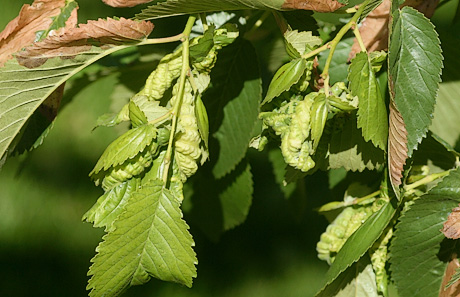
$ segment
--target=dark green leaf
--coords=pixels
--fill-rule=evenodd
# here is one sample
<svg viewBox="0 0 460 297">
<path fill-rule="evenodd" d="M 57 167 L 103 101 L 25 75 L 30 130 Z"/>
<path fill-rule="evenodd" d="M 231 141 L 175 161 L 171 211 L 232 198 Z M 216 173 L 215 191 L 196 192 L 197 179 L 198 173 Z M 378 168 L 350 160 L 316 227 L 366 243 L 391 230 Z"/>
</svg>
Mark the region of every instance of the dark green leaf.
<svg viewBox="0 0 460 297">
<path fill-rule="evenodd" d="M 357 127 L 362 129 L 364 140 L 371 141 L 376 146 L 385 151 L 388 144 L 387 135 L 388 137 L 388 119 L 385 101 L 381 94 L 378 83 L 367 53 L 361 51 L 352 61 L 349 70 L 348 79 L 350 83 L 350 90 L 353 96 L 358 96 L 359 100 L 358 117 Z"/>
<path fill-rule="evenodd" d="M 222 49 L 215 67 L 211 73 L 212 88 L 208 89 L 203 95 L 203 99 L 208 111 L 210 126 L 210 132 L 217 142 L 210 140 L 210 159 L 215 163 L 213 171 L 215 176 L 219 178 L 230 172 L 244 158 L 250 142 L 254 128 L 258 120 L 258 115 L 262 92 L 261 81 L 255 50 L 248 41 L 242 39 Z"/>
<path fill-rule="evenodd" d="M 280 150 L 277 148 L 269 151 L 268 156 L 269 159 L 273 168 L 273 173 L 275 177 L 276 182 L 279 184 L 280 188 L 283 193 L 285 198 L 290 198 L 296 189 L 296 183 L 285 184 L 284 179 L 286 171 L 286 164 Z"/>
<path fill-rule="evenodd" d="M 301 58 L 297 58 L 282 66 L 275 74 L 269 86 L 266 97 L 262 103 L 263 104 L 269 103 L 273 98 L 278 97 L 282 93 L 290 89 L 293 85 L 297 83 L 304 73 L 307 68 L 307 61 Z"/>
<path fill-rule="evenodd" d="M 416 200 L 409 210 L 405 212 L 396 226 L 396 230 L 390 248 L 391 256 L 390 260 L 392 275 L 400 296 L 427 297 L 438 297 L 444 273 L 450 258 L 454 242 L 445 239 L 444 235 L 440 231 L 449 214 L 460 203 L 460 168 L 453 171 L 425 195 Z"/>
<path fill-rule="evenodd" d="M 423 14 L 410 7 L 406 6 L 393 12 L 393 21 L 389 49 L 389 78 L 390 92 L 397 108 L 401 114 L 408 134 L 407 139 L 408 157 L 411 157 L 413 152 L 426 134 L 431 123 L 437 93 L 439 86 L 442 63 L 442 57 L 439 39 L 433 25 Z"/>
<path fill-rule="evenodd" d="M 452 147 L 436 135 L 428 131 L 427 137 L 423 139 L 417 151 L 414 152 L 413 159 L 413 165 L 424 165 L 428 164 L 429 159 L 435 165 L 445 170 L 451 169 L 455 167 L 457 157 L 459 157 L 460 155 L 459 153 L 455 151 Z"/>
<path fill-rule="evenodd" d="M 209 51 L 213 48 L 214 44 L 214 35 L 215 27 L 212 25 L 205 31 L 203 35 L 198 41 L 199 42 L 190 46 L 190 57 L 192 62 L 195 63 L 200 63 L 208 55 Z"/>
<path fill-rule="evenodd" d="M 333 285 L 333 282 L 347 269 L 354 263 L 359 260 L 380 236 L 396 212 L 396 207 L 393 202 L 388 202 L 382 206 L 382 208 L 367 219 L 361 227 L 350 236 L 344 245 L 337 254 L 335 260 L 326 275 L 326 284 L 320 292 L 319 295 L 329 291 L 329 286 Z"/>
<path fill-rule="evenodd" d="M 104 240 L 97 248 L 98 253 L 92 260 L 93 264 L 88 274 L 92 276 L 86 289 L 91 289 L 90 296 L 95 297 L 109 296 L 113 297 L 121 295 L 128 287 L 145 283 L 152 277 L 167 281 L 176 282 L 191 287 L 193 277 L 196 277 L 196 267 L 197 261 L 195 253 L 192 248 L 194 244 L 192 237 L 189 232 L 189 228 L 183 219 L 178 198 L 164 188 L 162 182 L 158 180 L 153 180 L 142 186 L 128 201 L 125 210 L 114 223 L 114 231 L 104 236 Z"/>
</svg>

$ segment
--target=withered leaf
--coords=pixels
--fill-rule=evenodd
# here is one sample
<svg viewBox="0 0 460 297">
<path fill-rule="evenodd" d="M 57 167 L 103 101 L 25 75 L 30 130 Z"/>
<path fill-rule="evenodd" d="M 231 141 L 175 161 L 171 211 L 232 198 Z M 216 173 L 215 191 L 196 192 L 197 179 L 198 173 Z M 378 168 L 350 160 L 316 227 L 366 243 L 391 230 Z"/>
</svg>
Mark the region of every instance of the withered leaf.
<svg viewBox="0 0 460 297">
<path fill-rule="evenodd" d="M 408 148 L 407 147 L 407 132 L 404 121 L 401 114 L 397 109 L 392 100 L 390 106 L 389 133 L 389 141 L 388 156 L 390 179 L 393 187 L 398 187 L 401 183 L 403 168 L 405 164 L 407 157 Z"/>
<path fill-rule="evenodd" d="M 457 258 L 457 257 L 456 253 L 453 253 L 445 271 L 441 286 L 440 288 L 439 297 L 455 297 L 460 296 L 460 284 L 458 281 L 451 284 L 450 285 L 452 278 L 456 273 L 456 269 L 457 271 L 459 267 L 460 269 L 460 264 Z"/>
<path fill-rule="evenodd" d="M 146 3 L 153 1 L 154 0 L 102 0 L 104 3 L 110 6 L 115 7 L 134 7 L 134 6 Z"/>
<path fill-rule="evenodd" d="M 53 22 L 53 18 L 61 13 L 61 8 L 66 5 L 66 0 L 36 0 L 30 5 L 24 5 L 16 18 L 9 22 L 5 28 L 0 34 L 0 67 L 2 67 L 6 61 L 12 58 L 12 54 L 31 44 L 35 41 L 37 31 L 47 30 Z M 66 23 L 66 26 L 74 27 L 76 25 L 77 21 L 76 9 L 74 9 Z"/>
<path fill-rule="evenodd" d="M 345 5 L 334 0 L 286 0 L 282 6 L 283 9 L 291 9 L 312 10 L 318 12 L 333 12 Z"/>
<path fill-rule="evenodd" d="M 109 18 L 107 20 L 101 19 L 94 21 L 90 21 L 86 24 L 82 24 L 75 28 L 66 28 L 56 35 L 49 36 L 45 39 L 32 45 L 16 55 L 20 64 L 30 68 L 35 68 L 45 63 L 47 59 L 55 57 L 70 58 L 80 53 L 89 51 L 93 45 L 104 47 L 138 41 L 146 38 L 154 28 L 153 24 L 148 21 L 137 21 L 121 18 L 117 20 Z"/>
<path fill-rule="evenodd" d="M 361 24 L 359 30 L 364 44 L 368 52 L 384 50 L 388 49 L 388 33 L 389 13 L 391 5 L 391 0 L 384 0 L 381 4 L 366 17 Z M 349 57 L 350 60 L 355 57 L 355 55 L 361 51 L 360 46 L 358 42 L 355 38 Z"/>
<path fill-rule="evenodd" d="M 455 207 L 449 215 L 446 222 L 445 222 L 441 231 L 448 238 L 452 239 L 456 239 L 460 238 L 460 207 Z"/>
</svg>

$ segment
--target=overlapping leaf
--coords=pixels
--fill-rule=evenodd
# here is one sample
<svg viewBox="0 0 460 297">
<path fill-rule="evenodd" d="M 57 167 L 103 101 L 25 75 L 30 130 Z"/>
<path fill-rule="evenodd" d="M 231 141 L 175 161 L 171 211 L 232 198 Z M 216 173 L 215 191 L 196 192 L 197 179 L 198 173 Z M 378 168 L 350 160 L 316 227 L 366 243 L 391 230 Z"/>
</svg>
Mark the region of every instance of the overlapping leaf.
<svg viewBox="0 0 460 297">
<path fill-rule="evenodd" d="M 402 173 L 407 157 L 407 132 L 405 124 L 401 115 L 392 102 L 390 104 L 389 133 L 388 163 L 391 183 L 394 188 L 396 193 L 399 193 L 396 189 L 401 183 Z"/>
<path fill-rule="evenodd" d="M 352 95 L 359 97 L 359 108 L 357 113 L 358 117 L 358 128 L 362 128 L 363 136 L 366 141 L 371 141 L 376 146 L 386 151 L 388 130 L 388 122 L 385 101 L 381 94 L 379 86 L 369 58 L 367 54 L 363 52 L 356 55 L 350 66 L 348 79 L 350 83 L 350 88 Z"/>
<path fill-rule="evenodd" d="M 282 10 L 303 9 L 308 10 L 312 10 L 320 12 L 329 12 L 334 11 L 344 6 L 345 1 L 325 0 L 315 0 L 311 1 L 303 0 L 221 0 L 217 1 L 213 0 L 166 0 L 168 1 L 159 2 L 145 9 L 139 14 L 135 15 L 137 19 L 150 19 L 164 17 L 187 14 L 193 14 L 205 12 L 224 11 L 247 9 Z"/>
<path fill-rule="evenodd" d="M 192 283 L 192 278 L 196 276 L 196 269 L 197 259 L 192 247 L 194 243 L 188 229 L 187 224 L 183 221 L 178 198 L 173 196 L 171 192 L 164 188 L 161 181 L 155 180 L 147 183 L 130 198 L 124 211 L 114 223 L 114 231 L 104 236 L 104 240 L 97 248 L 98 253 L 92 260 L 93 264 L 88 274 L 92 275 L 87 288 L 91 289 L 90 296 L 95 297 L 109 296 L 113 297 L 121 295 L 129 286 L 144 284 L 152 277 L 167 281 L 176 282 L 190 287 Z"/>
<path fill-rule="evenodd" d="M 105 3 L 113 7 L 133 7 L 137 5 L 147 3 L 152 1 L 154 0 L 101 0 Z"/>
<path fill-rule="evenodd" d="M 249 145 L 254 127 L 258 119 L 258 114 L 262 93 L 261 81 L 256 54 L 253 47 L 248 41 L 242 39 L 222 49 L 215 67 L 211 73 L 211 79 L 213 87 L 204 93 L 203 100 L 207 107 L 208 111 L 210 127 L 218 130 L 212 133 L 218 143 L 218 149 L 210 144 L 211 157 L 215 149 L 215 163 L 213 171 L 216 178 L 220 178 L 231 171 L 244 157 Z"/>
<path fill-rule="evenodd" d="M 449 247 L 449 243 L 440 231 L 449 213 L 460 203 L 460 168 L 453 171 L 425 195 L 415 201 L 411 207 L 400 219 L 390 247 L 391 258 L 390 259 L 392 278 L 395 282 L 400 296 L 429 297 L 439 295 L 444 274 L 451 255 L 453 246 Z"/>
<path fill-rule="evenodd" d="M 407 154 L 410 158 L 414 150 L 428 131 L 434 109 L 436 97 L 439 86 L 442 63 L 442 58 L 440 44 L 437 34 L 429 20 L 417 11 L 410 7 L 404 7 L 400 10 L 396 8 L 393 14 L 392 32 L 389 49 L 389 67 L 390 93 L 398 110 L 401 114 L 407 131 Z"/>
</svg>

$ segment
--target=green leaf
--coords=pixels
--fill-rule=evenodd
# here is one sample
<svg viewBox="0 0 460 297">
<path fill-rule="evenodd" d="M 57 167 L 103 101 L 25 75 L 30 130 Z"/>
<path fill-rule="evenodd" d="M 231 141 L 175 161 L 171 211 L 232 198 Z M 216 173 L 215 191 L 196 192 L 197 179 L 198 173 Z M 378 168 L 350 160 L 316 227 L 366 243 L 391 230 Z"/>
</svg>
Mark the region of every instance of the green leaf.
<svg viewBox="0 0 460 297">
<path fill-rule="evenodd" d="M 325 95 L 321 93 L 316 96 L 313 104 L 311 108 L 311 138 L 313 141 L 313 150 L 316 150 L 322 135 L 326 122 L 328 116 L 328 112 Z"/>
<path fill-rule="evenodd" d="M 199 42 L 190 46 L 190 57 L 193 63 L 199 63 L 205 59 L 211 49 L 213 48 L 214 44 L 214 36 L 215 26 L 211 25 L 204 33 L 202 37 L 197 41 Z"/>
<path fill-rule="evenodd" d="M 374 271 L 372 265 L 368 256 L 365 256 L 355 263 L 345 271 L 329 286 L 316 297 L 378 297 L 380 296 L 377 289 L 375 272 Z"/>
<path fill-rule="evenodd" d="M 220 179 L 216 179 L 209 170 L 202 170 L 202 174 L 194 181 L 194 190 L 192 198 L 192 203 L 191 218 L 210 239 L 217 241 L 222 233 L 239 225 L 244 222 L 248 214 L 252 201 L 252 195 L 254 191 L 250 164 L 244 159 L 231 173 Z"/>
<path fill-rule="evenodd" d="M 152 277 L 167 281 L 176 282 L 191 287 L 193 277 L 196 277 L 196 267 L 197 261 L 195 253 L 192 248 L 195 244 L 188 230 L 188 226 L 182 218 L 179 200 L 163 187 L 163 183 L 157 179 L 143 185 L 129 200 L 124 211 L 114 223 L 114 231 L 104 236 L 104 240 L 97 248 L 98 253 L 92 260 L 93 264 L 88 274 L 92 276 L 87 287 L 90 291 L 90 297 L 108 296 L 119 296 L 130 286 L 144 284 Z"/>
<path fill-rule="evenodd" d="M 330 82 L 331 86 L 337 82 L 347 82 L 348 68 L 348 61 L 349 55 L 353 42 L 354 38 L 353 37 L 347 38 L 341 40 L 338 44 L 335 51 L 329 68 Z M 331 50 L 327 50 L 320 53 L 318 61 L 321 73 L 323 69 L 328 56 Z"/>
<path fill-rule="evenodd" d="M 282 66 L 275 74 L 269 86 L 266 97 L 262 103 L 262 105 L 270 102 L 273 98 L 278 97 L 282 93 L 290 89 L 293 85 L 297 83 L 304 73 L 307 68 L 307 61 L 301 58 L 297 58 Z"/>
<path fill-rule="evenodd" d="M 356 171 L 363 171 L 364 169 L 368 169 L 372 170 L 380 167 L 384 162 L 384 152 L 374 146 L 370 143 L 365 141 L 360 130 L 358 130 L 356 123 L 356 114 L 354 113 L 350 115 L 342 115 L 345 118 L 335 117 L 335 123 L 336 127 L 341 127 L 341 129 L 336 131 L 332 134 L 329 146 L 329 168 L 334 169 L 342 167 L 347 170 Z"/>
<path fill-rule="evenodd" d="M 427 137 L 423 139 L 423 140 L 419 146 L 418 150 L 414 152 L 413 159 L 413 165 L 424 165 L 429 164 L 428 161 L 429 159 L 434 165 L 446 170 L 454 168 L 456 163 L 457 157 L 460 157 L 460 153 L 456 152 L 452 147 L 435 134 L 428 132 Z"/>
<path fill-rule="evenodd" d="M 126 204 L 131 195 L 137 190 L 140 185 L 140 179 L 136 178 L 132 178 L 104 193 L 91 208 L 84 215 L 82 219 L 90 223 L 94 223 L 94 227 L 105 227 L 107 231 L 114 231 L 112 224 L 123 211 Z"/>
<path fill-rule="evenodd" d="M 440 81 L 440 76 L 442 68 L 442 57 L 439 39 L 433 25 L 423 14 L 410 7 L 406 6 L 393 12 L 393 21 L 389 49 L 389 78 L 390 92 L 398 110 L 402 115 L 408 134 L 408 157 L 411 157 L 413 152 L 426 134 L 430 125 Z"/>
<path fill-rule="evenodd" d="M 359 100 L 358 114 L 358 121 L 357 126 L 362 129 L 364 139 L 367 141 L 372 141 L 373 144 L 385 151 L 388 144 L 387 135 L 388 137 L 388 119 L 385 101 L 381 94 L 377 80 L 367 53 L 361 51 L 352 61 L 349 70 L 348 79 L 350 83 L 350 90 L 353 96 L 358 96 Z"/>
<path fill-rule="evenodd" d="M 416 200 L 409 210 L 402 215 L 396 229 L 390 248 L 390 266 L 392 278 L 396 284 L 400 296 L 421 296 L 425 297 L 438 296 L 445 270 L 450 259 L 450 255 L 453 241 L 445 241 L 445 237 L 440 231 L 449 214 L 460 203 L 460 169 L 455 169 L 426 194 Z"/>
<path fill-rule="evenodd" d="M 207 107 L 212 136 L 215 140 L 210 142 L 210 156 L 214 156 L 215 164 L 213 170 L 215 177 L 220 178 L 231 171 L 244 158 L 253 134 L 253 130 L 257 122 L 262 92 L 261 80 L 255 51 L 250 42 L 242 39 L 224 48 L 220 51 L 218 60 L 211 74 L 212 87 L 203 94 L 203 100 Z M 217 148 L 215 141 L 217 139 Z"/>
<path fill-rule="evenodd" d="M 269 151 L 268 155 L 268 159 L 269 159 L 273 168 L 273 172 L 275 179 L 284 195 L 286 199 L 290 198 L 296 189 L 296 183 L 285 184 L 284 178 L 286 171 L 286 164 L 283 156 L 280 150 L 277 148 Z"/>
<path fill-rule="evenodd" d="M 135 157 L 149 145 L 156 136 L 157 129 L 150 125 L 144 125 L 129 130 L 112 142 L 106 149 L 89 175 L 93 175 L 98 173 L 102 170 L 106 170 L 113 166 L 121 165 L 126 161 Z"/>
<path fill-rule="evenodd" d="M 365 221 L 361 227 L 352 234 L 337 254 L 335 260 L 332 264 L 326 275 L 326 284 L 318 295 L 324 294 L 324 292 L 328 292 L 330 286 L 337 277 L 353 264 L 359 260 L 380 236 L 394 215 L 397 207 L 391 202 L 384 204 L 381 209 L 373 214 Z"/>
<path fill-rule="evenodd" d="M 130 101 L 128 105 L 129 109 L 129 117 L 134 128 L 147 124 L 148 120 L 147 118 L 140 108 L 132 101 Z"/>
<path fill-rule="evenodd" d="M 33 69 L 29 69 L 19 65 L 15 59 L 8 60 L 0 72 L 0 128 L 0 159 L 3 159 L 6 152 L 8 151 L 13 140 L 27 121 L 48 96 L 62 84 L 75 74 L 100 59 L 114 52 L 127 48 L 127 46 L 118 46 L 104 51 L 98 48 L 94 47 L 89 51 L 78 55 L 71 59 L 52 58 L 47 60 L 45 64 Z"/>
<path fill-rule="evenodd" d="M 318 46 L 322 45 L 322 39 L 316 36 L 313 36 L 311 31 L 303 31 L 299 32 L 298 30 L 289 30 L 285 32 L 284 37 L 286 42 L 286 46 L 289 52 L 293 53 L 295 58 L 298 58 Z"/>
<path fill-rule="evenodd" d="M 209 146 L 209 124 L 207 112 L 203 102 L 200 95 L 197 95 L 195 107 L 195 112 L 197 120 L 198 127 L 200 134 L 201 137 L 205 144 L 206 148 L 210 147 Z"/>
<path fill-rule="evenodd" d="M 264 0 L 221 0 L 217 1 L 213 0 L 169 0 L 167 1 L 159 2 L 144 9 L 141 13 L 136 15 L 136 19 L 144 20 L 186 14 L 193 14 L 205 12 L 225 11 L 247 9 L 270 9 L 281 10 L 284 0 L 272 0 L 268 1 Z"/>
<path fill-rule="evenodd" d="M 51 24 L 47 30 L 43 30 L 39 31 L 36 32 L 36 41 L 41 41 L 47 37 L 52 30 L 57 30 L 66 26 L 66 22 L 69 18 L 71 14 L 71 13 L 74 9 L 78 9 L 78 3 L 72 0 L 66 0 L 65 6 L 61 7 L 61 12 L 58 16 L 52 17 L 53 20 Z"/>
</svg>

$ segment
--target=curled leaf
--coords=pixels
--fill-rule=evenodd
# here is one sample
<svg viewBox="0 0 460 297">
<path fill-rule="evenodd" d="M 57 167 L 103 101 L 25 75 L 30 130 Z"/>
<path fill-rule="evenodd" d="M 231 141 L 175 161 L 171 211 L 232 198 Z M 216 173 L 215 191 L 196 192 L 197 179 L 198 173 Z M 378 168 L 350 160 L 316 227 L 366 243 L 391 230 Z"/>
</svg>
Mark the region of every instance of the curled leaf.
<svg viewBox="0 0 460 297">
<path fill-rule="evenodd" d="M 388 157 L 390 177 L 391 182 L 394 187 L 398 187 L 401 183 L 402 173 L 407 157 L 408 148 L 407 147 L 407 132 L 404 121 L 401 114 L 397 109 L 393 102 L 391 102 L 390 105 L 389 133 L 389 140 Z"/>
<path fill-rule="evenodd" d="M 47 31 L 53 22 L 53 18 L 57 16 L 61 13 L 61 9 L 66 5 L 68 1 L 62 0 L 36 0 L 30 5 L 24 5 L 16 18 L 9 22 L 5 28 L 0 34 L 0 67 L 2 67 L 6 61 L 12 58 L 12 54 L 31 44 L 36 40 L 38 31 Z M 73 27 L 75 26 L 77 21 L 76 8 L 75 8 L 67 19 L 66 26 Z"/>
<path fill-rule="evenodd" d="M 134 7 L 134 6 L 150 2 L 153 0 L 102 0 L 104 3 L 110 6 L 115 7 Z"/>
<path fill-rule="evenodd" d="M 310 1 L 304 0 L 286 0 L 282 6 L 283 9 L 296 9 L 309 10 L 313 10 L 317 12 L 332 12 L 344 6 L 345 4 L 339 2 L 334 0 L 314 0 Z"/>
<path fill-rule="evenodd" d="M 452 209 L 452 211 L 449 215 L 446 222 L 445 221 L 441 231 L 446 237 L 452 239 L 456 239 L 460 238 L 460 207 L 455 207 L 457 208 Z"/>
<path fill-rule="evenodd" d="M 453 253 L 445 271 L 440 290 L 439 297 L 454 297 L 459 296 L 460 292 L 460 284 L 459 280 L 460 274 L 460 264 L 456 254 L 457 253 Z"/>
<path fill-rule="evenodd" d="M 60 34 L 49 36 L 45 39 L 29 47 L 24 51 L 17 54 L 17 58 L 20 64 L 30 68 L 34 68 L 43 64 L 49 59 L 54 57 L 71 58 L 80 53 L 89 51 L 94 44 L 101 46 L 116 45 L 141 40 L 147 37 L 153 29 L 153 23 L 146 21 L 135 21 L 123 18 L 115 19 L 108 18 L 107 20 L 100 19 L 96 21 L 90 21 L 86 24 L 82 24 L 77 28 L 65 28 Z"/>
</svg>

